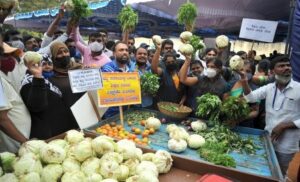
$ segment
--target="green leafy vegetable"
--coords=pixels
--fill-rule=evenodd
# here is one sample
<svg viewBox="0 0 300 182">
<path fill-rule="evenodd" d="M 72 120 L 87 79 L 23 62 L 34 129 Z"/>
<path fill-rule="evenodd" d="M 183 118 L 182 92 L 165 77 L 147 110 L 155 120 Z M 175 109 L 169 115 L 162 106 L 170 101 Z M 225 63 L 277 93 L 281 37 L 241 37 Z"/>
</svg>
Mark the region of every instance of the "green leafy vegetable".
<svg viewBox="0 0 300 182">
<path fill-rule="evenodd" d="M 153 96 L 155 96 L 159 88 L 159 77 L 155 74 L 150 73 L 146 73 L 141 76 L 141 89 L 143 93 L 145 93 L 149 94 Z"/>
<path fill-rule="evenodd" d="M 179 109 L 179 108 L 172 105 L 161 105 L 161 109 L 162 108 L 169 111 L 173 112 L 177 112 Z"/>
<path fill-rule="evenodd" d="M 133 31 L 138 22 L 138 14 L 134 12 L 132 8 L 129 6 L 124 6 L 118 16 L 118 19 L 121 25 L 123 33 L 124 32 L 129 32 Z"/>
<path fill-rule="evenodd" d="M 186 3 L 181 5 L 178 11 L 177 15 L 178 23 L 184 25 L 186 30 L 192 32 L 197 16 L 197 6 L 193 3 L 188 2 Z"/>
<path fill-rule="evenodd" d="M 149 118 L 150 117 L 156 117 L 156 114 L 152 112 L 142 111 L 134 111 L 129 113 L 128 113 L 124 115 L 124 120 L 128 122 L 134 122 L 132 123 L 139 122 L 142 120 L 145 120 Z"/>
<path fill-rule="evenodd" d="M 79 20 L 82 17 L 87 17 L 91 15 L 92 13 L 91 9 L 88 6 L 88 2 L 85 0 L 72 0 L 74 7 L 74 8 L 71 12 L 71 18 L 72 16 L 75 20 Z"/>
<path fill-rule="evenodd" d="M 211 126 L 212 126 L 219 122 L 220 109 L 222 105 L 222 102 L 218 96 L 208 93 L 201 96 L 196 98 L 197 104 L 196 115 L 202 119 L 208 120 L 208 125 Z"/>
<path fill-rule="evenodd" d="M 206 46 L 205 45 L 203 41 L 200 36 L 193 35 L 190 40 L 189 43 L 190 44 L 191 44 L 194 49 L 194 51 L 193 55 L 195 55 L 197 51 L 202 49 Z"/>
<path fill-rule="evenodd" d="M 250 111 L 249 105 L 248 104 L 245 99 L 233 96 L 231 96 L 225 100 L 222 105 L 221 110 L 223 118 L 223 119 L 228 126 L 233 127 L 242 119 L 244 119 L 249 115 Z"/>
</svg>

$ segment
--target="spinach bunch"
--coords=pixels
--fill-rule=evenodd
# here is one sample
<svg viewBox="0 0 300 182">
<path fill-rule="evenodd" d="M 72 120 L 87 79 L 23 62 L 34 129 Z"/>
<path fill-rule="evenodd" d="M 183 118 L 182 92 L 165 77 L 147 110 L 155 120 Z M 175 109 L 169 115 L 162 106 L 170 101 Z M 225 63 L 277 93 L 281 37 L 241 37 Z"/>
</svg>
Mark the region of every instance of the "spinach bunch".
<svg viewBox="0 0 300 182">
<path fill-rule="evenodd" d="M 91 9 L 88 6 L 88 4 L 86 0 L 72 0 L 72 1 L 74 5 L 74 9 L 71 13 L 71 17 L 72 17 L 76 20 L 78 21 L 81 17 L 87 17 L 91 15 L 92 13 Z"/>
<path fill-rule="evenodd" d="M 153 96 L 155 96 L 158 90 L 160 85 L 159 84 L 159 77 L 155 74 L 150 73 L 146 73 L 141 76 L 141 89 L 143 93 L 145 93 L 149 94 Z"/>
<path fill-rule="evenodd" d="M 197 103 L 196 116 L 200 117 L 202 119 L 208 120 L 208 125 L 211 126 L 212 126 L 218 123 L 219 121 L 220 109 L 222 105 L 222 102 L 218 96 L 208 93 L 201 96 L 196 98 Z"/>
</svg>

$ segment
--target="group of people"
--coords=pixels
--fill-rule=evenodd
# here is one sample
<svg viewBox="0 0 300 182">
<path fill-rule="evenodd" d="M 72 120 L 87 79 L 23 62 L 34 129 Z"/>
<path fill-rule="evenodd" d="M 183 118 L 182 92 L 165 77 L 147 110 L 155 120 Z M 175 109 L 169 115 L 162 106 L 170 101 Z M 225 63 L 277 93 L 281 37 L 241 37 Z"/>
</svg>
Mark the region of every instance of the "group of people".
<svg viewBox="0 0 300 182">
<path fill-rule="evenodd" d="M 295 153 L 299 151 L 300 129 L 300 95 L 295 93 L 300 89 L 300 84 L 292 79 L 290 60 L 287 56 L 275 53 L 272 57 L 262 59 L 253 49 L 247 53 L 242 51 L 236 53 L 228 51 L 229 39 L 225 36 L 216 37 L 216 46 L 199 52 L 197 56 L 183 55 L 184 60 L 179 59 L 179 53 L 174 48 L 174 44 L 169 38 L 160 43 L 155 42 L 155 49 L 148 49 L 149 45 L 144 43 L 136 48 L 134 38 L 129 38 L 129 40 L 115 41 L 108 40 L 108 34 L 104 29 L 89 34 L 88 43 L 83 40 L 79 32 L 78 23 L 70 20 L 67 25 L 65 32 L 57 30 L 60 21 L 65 14 L 61 10 L 40 41 L 32 36 L 22 36 L 17 29 L 3 32 L 0 42 L 0 130 L 0 150 L 16 152 L 20 145 L 31 138 L 47 139 L 71 129 L 77 129 L 78 125 L 72 113 L 70 107 L 85 93 L 72 93 L 67 72 L 74 69 L 97 68 L 103 72 L 138 72 L 140 76 L 149 72 L 158 75 L 160 79 L 160 86 L 156 96 L 142 94 L 142 104 L 133 107 L 156 109 L 156 102 L 167 101 L 189 106 L 195 111 L 197 107 L 196 98 L 207 93 L 215 94 L 223 100 L 230 96 L 244 97 L 248 101 L 251 108 L 251 112 L 248 117 L 240 121 L 240 125 L 265 129 L 270 133 L 281 168 L 285 173 L 289 162 Z M 118 113 L 118 108 L 110 107 L 102 118 L 108 118 Z M 191 115 L 196 117 L 195 112 Z"/>
</svg>

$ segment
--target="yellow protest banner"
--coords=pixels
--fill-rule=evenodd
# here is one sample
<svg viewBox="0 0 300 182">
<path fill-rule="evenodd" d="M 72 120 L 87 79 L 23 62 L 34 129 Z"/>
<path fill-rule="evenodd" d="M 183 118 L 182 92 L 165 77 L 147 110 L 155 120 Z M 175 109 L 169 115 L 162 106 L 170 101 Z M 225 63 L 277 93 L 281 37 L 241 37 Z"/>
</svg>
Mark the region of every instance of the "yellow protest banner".
<svg viewBox="0 0 300 182">
<path fill-rule="evenodd" d="M 139 77 L 138 72 L 126 73 L 120 73 L 112 72 L 114 73 L 109 73 L 105 72 L 107 73 L 102 73 L 103 83 L 103 88 L 100 90 L 98 90 L 98 105 L 101 106 L 105 106 L 109 107 L 114 106 L 119 106 L 136 104 L 140 104 L 141 102 L 141 92 L 140 81 Z"/>
</svg>

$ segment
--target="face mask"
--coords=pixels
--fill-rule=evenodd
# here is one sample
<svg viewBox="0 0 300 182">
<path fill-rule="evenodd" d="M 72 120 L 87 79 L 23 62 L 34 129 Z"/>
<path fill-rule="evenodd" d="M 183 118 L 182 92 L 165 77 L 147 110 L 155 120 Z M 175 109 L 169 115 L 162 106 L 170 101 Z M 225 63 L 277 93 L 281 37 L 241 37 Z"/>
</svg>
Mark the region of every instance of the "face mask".
<svg viewBox="0 0 300 182">
<path fill-rule="evenodd" d="M 275 79 L 277 83 L 282 84 L 286 84 L 291 80 L 291 76 L 293 75 L 285 76 L 275 74 Z"/>
<path fill-rule="evenodd" d="M 138 62 L 137 60 L 136 64 L 139 66 L 145 66 L 146 64 L 146 62 Z"/>
<path fill-rule="evenodd" d="M 207 73 L 207 77 L 210 78 L 214 78 L 215 77 L 217 73 L 215 69 L 211 68 L 207 68 L 206 73 Z"/>
<path fill-rule="evenodd" d="M 47 79 L 53 76 L 54 74 L 54 72 L 52 71 L 43 71 L 42 73 L 43 77 Z"/>
<path fill-rule="evenodd" d="M 76 53 L 76 48 L 74 47 L 69 47 L 71 48 L 67 48 L 69 49 L 70 57 L 75 57 Z"/>
<path fill-rule="evenodd" d="M 66 69 L 70 63 L 70 56 L 67 56 L 63 57 L 54 59 L 53 63 L 54 67 L 59 68 L 61 68 Z"/>
<path fill-rule="evenodd" d="M 13 71 L 15 67 L 16 61 L 12 56 L 7 56 L 9 57 L 5 57 L 1 59 L 1 70 L 6 73 L 8 72 L 12 72 Z"/>
<path fill-rule="evenodd" d="M 20 40 L 13 40 L 15 41 L 11 41 L 12 48 L 13 47 L 18 48 L 24 50 L 25 48 L 25 47 L 24 43 Z"/>
<path fill-rule="evenodd" d="M 166 66 L 167 70 L 172 71 L 176 70 L 177 68 L 177 64 L 175 63 L 171 63 L 173 64 L 167 64 Z"/>
<path fill-rule="evenodd" d="M 247 73 L 247 79 L 249 82 L 252 78 L 254 76 L 250 73 Z"/>
<path fill-rule="evenodd" d="M 39 51 L 39 47 L 34 47 L 33 50 L 35 52 Z"/>
</svg>

